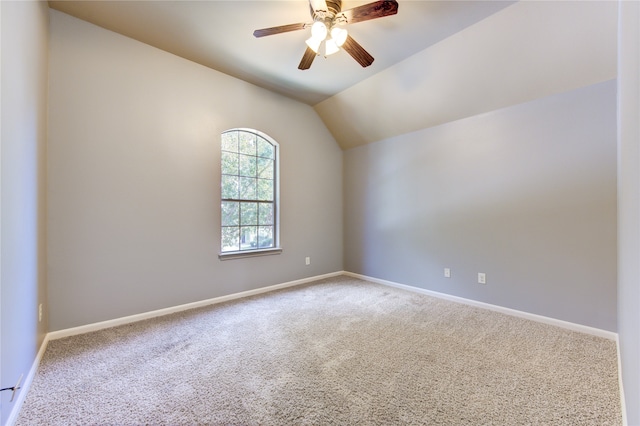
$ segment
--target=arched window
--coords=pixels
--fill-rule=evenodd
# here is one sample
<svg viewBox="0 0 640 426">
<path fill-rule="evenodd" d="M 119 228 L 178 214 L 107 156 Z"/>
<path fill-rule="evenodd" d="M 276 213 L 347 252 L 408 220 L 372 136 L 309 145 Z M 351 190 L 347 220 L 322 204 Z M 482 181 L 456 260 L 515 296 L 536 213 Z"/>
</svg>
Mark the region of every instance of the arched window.
<svg viewBox="0 0 640 426">
<path fill-rule="evenodd" d="M 268 136 L 256 130 L 248 129 L 232 129 L 221 134 L 221 258 L 235 255 L 279 253 L 278 222 L 278 144 Z"/>
</svg>

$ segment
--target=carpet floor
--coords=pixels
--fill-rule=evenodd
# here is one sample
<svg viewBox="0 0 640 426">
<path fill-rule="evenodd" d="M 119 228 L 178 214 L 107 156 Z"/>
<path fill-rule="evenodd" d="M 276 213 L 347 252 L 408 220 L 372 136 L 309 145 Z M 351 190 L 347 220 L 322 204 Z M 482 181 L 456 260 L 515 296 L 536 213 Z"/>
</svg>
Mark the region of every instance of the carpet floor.
<svg viewBox="0 0 640 426">
<path fill-rule="evenodd" d="M 50 341 L 17 421 L 17 425 L 329 425 L 612 425 L 621 425 L 616 346 L 613 341 L 344 276 L 340 276 L 305 285 L 76 336 Z"/>
</svg>

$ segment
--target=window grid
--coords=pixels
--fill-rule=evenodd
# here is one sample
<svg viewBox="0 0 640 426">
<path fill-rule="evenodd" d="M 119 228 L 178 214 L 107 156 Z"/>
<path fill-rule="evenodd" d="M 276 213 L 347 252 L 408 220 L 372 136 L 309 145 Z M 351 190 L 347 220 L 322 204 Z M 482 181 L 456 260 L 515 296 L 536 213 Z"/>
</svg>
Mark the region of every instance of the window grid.
<svg viewBox="0 0 640 426">
<path fill-rule="evenodd" d="M 277 145 L 256 133 L 246 130 L 231 130 L 222 134 L 221 158 L 222 174 L 221 188 L 222 196 L 221 209 L 222 219 L 221 249 L 223 253 L 262 250 L 276 247 L 276 175 Z"/>
</svg>

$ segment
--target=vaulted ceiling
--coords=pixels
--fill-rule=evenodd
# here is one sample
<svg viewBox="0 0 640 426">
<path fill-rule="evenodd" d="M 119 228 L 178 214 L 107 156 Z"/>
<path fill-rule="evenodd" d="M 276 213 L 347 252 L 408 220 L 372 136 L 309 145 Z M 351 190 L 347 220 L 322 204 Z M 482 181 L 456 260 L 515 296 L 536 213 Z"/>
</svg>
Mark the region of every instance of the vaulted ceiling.
<svg viewBox="0 0 640 426">
<path fill-rule="evenodd" d="M 395 15 L 351 25 L 347 27 L 351 35 L 376 58 L 371 67 L 363 68 L 344 51 L 330 57 L 316 59 L 310 70 L 300 71 L 297 67 L 305 49 L 310 30 L 290 32 L 258 39 L 252 35 L 255 29 L 294 23 L 311 22 L 308 0 L 284 1 L 219 1 L 49 1 L 50 7 L 222 72 L 301 101 L 313 105 L 393 65 L 507 6 L 511 2 L 489 1 L 399 1 L 399 12 Z M 369 1 L 354 1 L 344 0 L 343 10 L 369 3 Z"/>
<path fill-rule="evenodd" d="M 345 149 L 524 101 L 556 91 L 615 77 L 615 6 L 615 2 L 527 2 L 481 0 L 463 1 L 399 0 L 398 14 L 347 26 L 350 35 L 375 57 L 375 62 L 364 69 L 344 51 L 328 57 L 315 59 L 310 70 L 300 71 L 298 67 L 310 30 L 294 31 L 261 38 L 252 36 L 255 29 L 311 21 L 308 0 L 210 1 L 50 1 L 50 7 L 195 62 L 313 106 L 341 146 Z M 587 19 L 586 25 L 567 31 L 578 10 L 580 19 Z M 370 2 L 343 0 L 342 9 L 347 10 Z"/>
</svg>

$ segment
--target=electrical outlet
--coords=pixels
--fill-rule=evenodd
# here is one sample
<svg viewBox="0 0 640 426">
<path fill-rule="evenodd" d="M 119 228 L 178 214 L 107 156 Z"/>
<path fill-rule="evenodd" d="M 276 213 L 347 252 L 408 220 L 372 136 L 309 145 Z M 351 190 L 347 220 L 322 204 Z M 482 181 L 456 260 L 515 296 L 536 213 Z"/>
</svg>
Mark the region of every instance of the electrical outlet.
<svg viewBox="0 0 640 426">
<path fill-rule="evenodd" d="M 451 272 L 450 268 L 444 268 L 444 277 L 449 278 L 451 277 Z"/>
<path fill-rule="evenodd" d="M 478 283 L 482 284 L 486 284 L 486 274 L 484 273 L 478 273 Z"/>
<path fill-rule="evenodd" d="M 42 320 L 42 305 L 43 307 L 42 303 L 40 303 L 38 309 L 38 317 L 40 323 Z"/>
<path fill-rule="evenodd" d="M 305 259 L 305 263 L 306 265 L 310 265 L 311 264 L 311 260 L 310 257 L 306 257 Z"/>
</svg>

